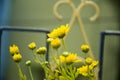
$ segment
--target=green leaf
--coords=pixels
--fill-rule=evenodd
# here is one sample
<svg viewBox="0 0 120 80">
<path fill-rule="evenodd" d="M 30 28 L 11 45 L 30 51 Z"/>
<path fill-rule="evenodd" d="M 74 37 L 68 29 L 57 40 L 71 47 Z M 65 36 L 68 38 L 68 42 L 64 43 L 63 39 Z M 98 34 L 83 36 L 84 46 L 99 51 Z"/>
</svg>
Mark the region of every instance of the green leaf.
<svg viewBox="0 0 120 80">
<path fill-rule="evenodd" d="M 23 80 L 27 80 L 26 75 L 24 75 L 23 78 Z"/>
<path fill-rule="evenodd" d="M 59 80 L 66 80 L 65 77 L 61 76 L 59 76 Z"/>
</svg>

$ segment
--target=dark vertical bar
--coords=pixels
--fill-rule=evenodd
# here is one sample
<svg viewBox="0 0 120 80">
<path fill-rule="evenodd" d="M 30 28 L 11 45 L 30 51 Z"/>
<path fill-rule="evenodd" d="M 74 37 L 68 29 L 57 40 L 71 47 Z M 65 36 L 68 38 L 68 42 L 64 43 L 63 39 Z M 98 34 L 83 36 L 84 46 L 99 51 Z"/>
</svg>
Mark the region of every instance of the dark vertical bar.
<svg viewBox="0 0 120 80">
<path fill-rule="evenodd" d="M 103 61 L 104 57 L 103 53 L 104 49 L 104 42 L 105 36 L 105 32 L 101 32 L 100 39 L 100 50 L 99 63 L 99 76 L 98 74 L 99 80 L 102 80 L 102 73 L 103 69 L 102 71 L 103 67 Z"/>
<path fill-rule="evenodd" d="M 49 61 L 49 43 L 46 41 L 46 46 L 47 50 L 46 57 L 46 61 Z M 47 32 L 46 34 L 46 40 L 48 39 Z"/>
<path fill-rule="evenodd" d="M 2 34 L 2 29 L 0 29 L 0 58 L 1 60 L 1 46 Z M 2 61 L 0 61 L 0 62 L 1 62 Z"/>
<path fill-rule="evenodd" d="M 0 65 L 1 65 L 1 46 L 2 44 L 1 45 L 2 37 L 2 29 L 0 29 Z M 2 78 L 1 67 L 1 66 L 0 67 L 0 78 Z"/>
<path fill-rule="evenodd" d="M 104 56 L 103 52 L 104 54 L 104 46 L 105 36 L 108 35 L 114 35 L 119 36 L 120 35 L 120 31 L 115 31 L 107 30 L 109 31 L 105 31 L 101 32 L 100 39 L 100 51 L 99 55 L 100 53 L 99 60 L 99 73 L 98 74 L 99 80 L 102 80 L 103 68 L 103 64 Z"/>
</svg>

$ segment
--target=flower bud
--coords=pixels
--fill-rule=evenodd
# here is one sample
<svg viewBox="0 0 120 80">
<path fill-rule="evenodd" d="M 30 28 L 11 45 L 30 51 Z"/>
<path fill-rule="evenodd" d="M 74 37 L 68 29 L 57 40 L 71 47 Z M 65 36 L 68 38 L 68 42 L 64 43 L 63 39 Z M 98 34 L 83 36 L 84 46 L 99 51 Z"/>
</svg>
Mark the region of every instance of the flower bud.
<svg viewBox="0 0 120 80">
<path fill-rule="evenodd" d="M 36 46 L 35 42 L 33 42 L 28 45 L 29 49 L 31 49 L 32 50 L 36 48 Z"/>
<path fill-rule="evenodd" d="M 89 57 L 85 59 L 85 63 L 88 65 L 92 64 L 93 60 L 93 59 Z"/>
<path fill-rule="evenodd" d="M 21 54 L 19 52 L 18 54 L 14 54 L 13 56 L 13 60 L 16 62 L 20 62 L 22 58 Z"/>
<path fill-rule="evenodd" d="M 48 61 L 45 61 L 44 64 L 47 65 L 49 64 Z"/>
<path fill-rule="evenodd" d="M 62 55 L 66 57 L 68 56 L 69 52 L 63 52 Z"/>
<path fill-rule="evenodd" d="M 14 45 L 11 45 L 9 48 L 10 53 L 12 56 L 17 53 L 19 52 L 19 50 L 18 46 Z"/>
<path fill-rule="evenodd" d="M 53 48 L 58 49 L 59 48 L 61 44 L 60 45 L 60 40 L 61 39 L 57 38 L 51 41 L 51 45 Z"/>
<path fill-rule="evenodd" d="M 26 65 L 29 66 L 31 65 L 31 61 L 29 59 L 27 62 L 26 60 Z"/>
<path fill-rule="evenodd" d="M 89 50 L 89 46 L 87 45 L 82 45 L 81 48 L 84 53 L 87 53 Z"/>
<path fill-rule="evenodd" d="M 54 39 L 52 38 L 48 38 L 47 41 L 48 43 L 52 43 L 50 42 Z"/>
<path fill-rule="evenodd" d="M 46 54 L 47 50 L 46 47 L 41 47 L 35 51 L 37 52 L 35 53 L 42 54 Z"/>
</svg>

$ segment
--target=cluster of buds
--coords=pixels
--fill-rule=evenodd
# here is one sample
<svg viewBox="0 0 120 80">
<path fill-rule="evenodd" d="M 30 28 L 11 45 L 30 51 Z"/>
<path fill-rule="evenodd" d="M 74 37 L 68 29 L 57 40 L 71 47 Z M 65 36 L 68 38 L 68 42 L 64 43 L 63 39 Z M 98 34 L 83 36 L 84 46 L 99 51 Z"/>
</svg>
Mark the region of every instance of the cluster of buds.
<svg viewBox="0 0 120 80">
<path fill-rule="evenodd" d="M 89 57 L 85 59 L 85 64 L 87 65 L 84 65 L 81 67 L 77 69 L 80 74 L 87 77 L 92 77 L 90 78 L 94 77 L 94 71 L 95 67 L 99 66 L 98 65 L 98 61 L 92 59 L 92 58 Z"/>
<path fill-rule="evenodd" d="M 42 55 L 46 54 L 47 50 L 46 47 L 39 47 L 36 51 L 37 54 L 44 54 Z M 31 42 L 28 46 L 29 49 L 34 50 L 36 47 L 36 43 L 35 42 Z"/>
<path fill-rule="evenodd" d="M 47 50 L 46 47 L 41 47 L 37 49 L 36 52 L 38 54 L 44 54 L 42 55 L 46 54 Z"/>
<path fill-rule="evenodd" d="M 95 60 L 91 59 L 93 58 L 87 57 L 85 59 L 85 63 L 84 61 L 85 65 L 83 65 L 83 66 L 78 68 L 77 70 L 79 73 L 80 74 L 86 77 L 89 77 L 91 79 L 95 77 L 94 73 L 94 69 L 97 67 L 99 62 Z M 81 46 L 82 53 L 83 51 L 86 55 L 88 53 L 90 49 L 88 45 L 85 44 Z"/>
<path fill-rule="evenodd" d="M 20 62 L 22 58 L 21 54 L 20 54 L 18 46 L 14 45 L 11 45 L 9 49 L 10 51 L 10 53 L 12 57 L 15 62 Z"/>
<path fill-rule="evenodd" d="M 68 24 L 64 25 L 62 25 L 59 27 L 53 30 L 48 34 L 47 34 L 49 38 L 47 40 L 48 44 L 49 42 L 50 44 L 54 49 L 58 49 L 61 45 L 61 38 L 63 41 L 63 39 L 67 34 L 68 33 L 70 28 Z M 64 44 L 63 43 L 63 45 L 64 45 Z"/>
</svg>

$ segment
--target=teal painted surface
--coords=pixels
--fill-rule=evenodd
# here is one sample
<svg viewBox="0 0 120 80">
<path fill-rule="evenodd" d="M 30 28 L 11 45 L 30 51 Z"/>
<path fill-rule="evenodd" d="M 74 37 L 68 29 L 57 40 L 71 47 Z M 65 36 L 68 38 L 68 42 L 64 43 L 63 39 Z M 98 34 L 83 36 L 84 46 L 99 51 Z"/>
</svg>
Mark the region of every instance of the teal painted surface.
<svg viewBox="0 0 120 80">
<path fill-rule="evenodd" d="M 2 46 L 0 50 L 1 50 L 0 55 L 0 80 L 6 80 L 6 76 L 5 75 L 7 72 L 6 67 L 7 69 L 8 64 L 7 66 L 9 58 L 7 52 L 8 54 L 8 50 L 5 49 L 8 47 L 9 38 L 9 34 L 7 32 L 3 32 L 2 35 L 1 39 L 2 37 L 0 45 Z M 8 26 L 10 24 L 11 12 L 11 0 L 0 0 L 0 27 Z"/>
</svg>

